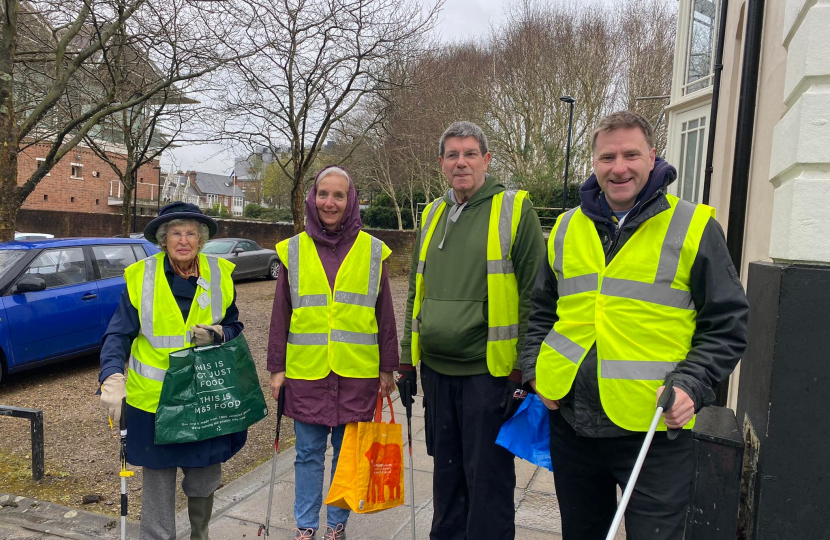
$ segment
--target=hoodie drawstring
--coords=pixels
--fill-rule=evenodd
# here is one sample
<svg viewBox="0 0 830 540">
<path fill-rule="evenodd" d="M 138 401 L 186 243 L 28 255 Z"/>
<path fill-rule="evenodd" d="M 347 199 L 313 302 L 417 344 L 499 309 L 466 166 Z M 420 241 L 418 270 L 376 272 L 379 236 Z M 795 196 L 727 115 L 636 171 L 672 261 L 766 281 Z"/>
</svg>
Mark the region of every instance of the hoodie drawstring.
<svg viewBox="0 0 830 540">
<path fill-rule="evenodd" d="M 462 211 L 465 207 L 468 201 L 466 201 L 459 206 L 458 204 L 454 204 L 450 210 L 446 224 L 443 238 L 438 246 L 439 250 L 443 249 L 443 245 L 448 233 L 450 226 L 451 222 L 453 223 L 457 221 Z"/>
</svg>

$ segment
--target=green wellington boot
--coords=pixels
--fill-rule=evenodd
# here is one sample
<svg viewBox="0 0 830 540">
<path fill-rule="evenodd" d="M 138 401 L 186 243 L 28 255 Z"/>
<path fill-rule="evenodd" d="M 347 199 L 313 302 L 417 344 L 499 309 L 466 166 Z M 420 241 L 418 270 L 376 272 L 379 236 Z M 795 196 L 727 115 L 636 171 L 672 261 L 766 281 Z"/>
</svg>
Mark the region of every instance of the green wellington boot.
<svg viewBox="0 0 830 540">
<path fill-rule="evenodd" d="M 213 494 L 207 497 L 188 497 L 188 514 L 191 526 L 191 540 L 209 540 L 209 533 L 208 528 L 212 513 L 214 498 Z"/>
</svg>

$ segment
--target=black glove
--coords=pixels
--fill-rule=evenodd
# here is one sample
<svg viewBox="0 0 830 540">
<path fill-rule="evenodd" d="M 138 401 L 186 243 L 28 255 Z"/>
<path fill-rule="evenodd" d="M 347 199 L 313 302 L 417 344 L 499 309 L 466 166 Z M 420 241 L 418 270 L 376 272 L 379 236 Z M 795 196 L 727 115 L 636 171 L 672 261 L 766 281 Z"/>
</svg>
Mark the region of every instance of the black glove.
<svg viewBox="0 0 830 540">
<path fill-rule="evenodd" d="M 523 386 L 521 380 L 521 370 L 514 370 L 508 378 L 504 393 L 500 405 L 504 412 L 503 419 L 506 420 L 512 417 L 526 398 L 527 392 L 523 390 Z"/>
<path fill-rule="evenodd" d="M 396 379 L 396 384 L 401 397 L 401 401 L 407 408 L 413 404 L 414 404 L 414 396 L 418 393 L 417 384 L 417 372 L 415 367 L 407 364 L 400 364 Z M 409 392 L 407 392 L 407 383 L 409 383 Z M 409 402 L 405 401 L 408 397 Z"/>
</svg>

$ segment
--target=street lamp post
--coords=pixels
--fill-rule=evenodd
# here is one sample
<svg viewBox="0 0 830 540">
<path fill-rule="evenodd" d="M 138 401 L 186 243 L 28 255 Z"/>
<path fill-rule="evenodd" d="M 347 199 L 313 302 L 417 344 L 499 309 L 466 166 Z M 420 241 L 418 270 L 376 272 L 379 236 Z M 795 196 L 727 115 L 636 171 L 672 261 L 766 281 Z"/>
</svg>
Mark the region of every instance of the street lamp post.
<svg viewBox="0 0 830 540">
<path fill-rule="evenodd" d="M 566 159 L 564 179 L 563 189 L 562 210 L 564 214 L 567 202 L 569 165 L 572 133 L 572 126 L 573 114 L 575 99 L 568 95 L 560 97 L 560 101 L 570 104 L 569 122 L 568 125 L 568 136 L 566 150 Z"/>
</svg>

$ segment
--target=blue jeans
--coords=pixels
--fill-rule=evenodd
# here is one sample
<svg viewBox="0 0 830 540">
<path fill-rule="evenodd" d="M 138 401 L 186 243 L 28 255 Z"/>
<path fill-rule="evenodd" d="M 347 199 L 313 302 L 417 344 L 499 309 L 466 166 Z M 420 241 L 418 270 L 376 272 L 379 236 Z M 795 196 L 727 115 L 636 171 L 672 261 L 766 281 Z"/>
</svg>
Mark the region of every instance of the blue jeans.
<svg viewBox="0 0 830 540">
<path fill-rule="evenodd" d="M 334 452 L 332 460 L 332 479 L 335 472 L 346 424 L 331 428 L 323 425 L 309 424 L 294 420 L 296 458 L 295 463 L 295 493 L 294 514 L 299 530 L 310 528 L 316 531 L 319 527 L 319 515 L 323 500 L 324 463 L 328 434 L 331 429 L 331 440 Z M 335 529 L 338 524 L 346 525 L 350 511 L 332 506 L 327 506 L 327 525 Z"/>
</svg>

